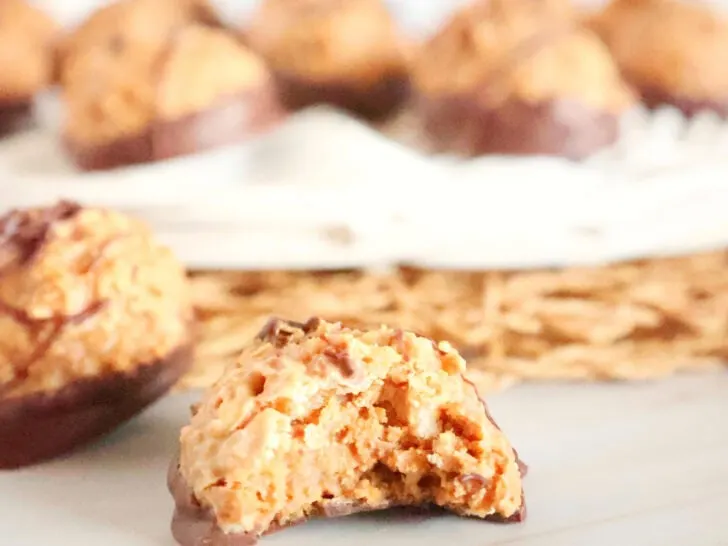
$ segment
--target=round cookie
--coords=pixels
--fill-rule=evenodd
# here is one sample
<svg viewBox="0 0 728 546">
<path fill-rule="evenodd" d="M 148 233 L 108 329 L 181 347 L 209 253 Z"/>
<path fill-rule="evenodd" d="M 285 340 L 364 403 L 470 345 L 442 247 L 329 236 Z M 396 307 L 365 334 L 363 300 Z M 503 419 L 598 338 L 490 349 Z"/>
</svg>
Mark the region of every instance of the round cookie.
<svg viewBox="0 0 728 546">
<path fill-rule="evenodd" d="M 62 67 L 63 98 L 66 111 L 64 138 L 67 150 L 80 168 L 87 170 L 103 169 L 164 159 L 207 149 L 239 140 L 266 128 L 281 116 L 272 81 L 262 60 L 250 51 L 230 32 L 221 27 L 207 4 L 201 1 L 151 0 L 122 0 L 93 14 L 70 38 L 65 49 Z"/>
<path fill-rule="evenodd" d="M 704 110 L 710 110 L 728 118 L 728 71 L 724 67 L 728 66 L 728 18 L 707 5 L 692 1 L 672 0 L 614 0 L 589 22 L 609 47 L 624 76 L 637 90 L 648 107 L 654 108 L 664 104 L 675 106 L 690 116 Z"/>
<path fill-rule="evenodd" d="M 579 25 L 569 3 L 564 1 L 532 2 L 528 0 L 492 0 L 472 4 L 459 11 L 422 49 L 413 71 L 413 83 L 417 92 L 417 106 L 426 132 L 437 148 L 466 155 L 497 154 L 532 154 L 559 155 L 574 159 L 583 158 L 617 140 L 620 116 L 634 103 L 633 94 L 622 79 L 607 49 L 595 35 Z"/>
<path fill-rule="evenodd" d="M 0 219 L 0 468 L 13 468 L 33 464 L 68 452 L 114 429 L 164 394 L 191 365 L 191 332 L 192 311 L 185 271 L 169 250 L 155 242 L 146 226 L 121 214 L 103 210 L 85 209 L 73 203 L 62 202 L 52 207 L 12 211 Z"/>
<path fill-rule="evenodd" d="M 44 90 L 52 84 L 55 76 L 56 42 L 58 35 L 58 27 L 50 17 L 24 0 L 3 0 L 0 4 L 0 135 L 5 135 L 25 125 L 30 118 L 33 98 L 39 92 Z"/>
<path fill-rule="evenodd" d="M 447 343 L 437 343 L 411 333 L 385 327 L 367 332 L 313 318 L 304 324 L 273 319 L 194 408 L 191 423 L 181 431 L 179 458 L 170 467 L 169 486 L 177 504 L 171 530 L 181 546 L 253 544 L 258 537 L 313 517 L 332 517 L 396 506 L 439 506 L 460 515 L 506 522 L 521 521 L 525 514 L 522 485 L 524 467 L 502 431 L 494 423 L 474 386 L 464 378 L 465 362 Z"/>
<path fill-rule="evenodd" d="M 405 101 L 409 91 L 407 59 L 409 48 L 398 32 L 394 21 L 381 0 L 263 0 L 246 33 L 248 43 L 266 59 L 274 72 L 282 101 L 288 108 L 297 109 L 321 103 L 330 104 L 369 120 L 380 120 L 394 112 Z"/>
</svg>

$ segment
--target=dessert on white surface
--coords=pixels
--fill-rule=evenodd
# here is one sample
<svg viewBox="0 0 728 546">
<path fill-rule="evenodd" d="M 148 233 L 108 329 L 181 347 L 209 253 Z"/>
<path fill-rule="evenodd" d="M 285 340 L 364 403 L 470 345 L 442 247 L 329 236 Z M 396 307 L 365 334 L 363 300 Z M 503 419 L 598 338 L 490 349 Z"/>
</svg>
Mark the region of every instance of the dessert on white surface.
<svg viewBox="0 0 728 546">
<path fill-rule="evenodd" d="M 270 133 L 252 141 L 165 162 L 98 173 L 79 174 L 64 155 L 58 141 L 58 103 L 51 93 L 41 96 L 36 105 L 41 127 L 0 142 L 0 212 L 19 206 L 45 205 L 59 198 L 75 199 L 89 206 L 111 207 L 143 217 L 190 267 L 235 269 L 377 267 L 400 263 L 435 267 L 518 268 L 604 263 L 623 259 L 688 253 L 728 246 L 728 155 L 728 124 L 707 113 L 689 121 L 668 107 L 653 113 L 640 109 L 624 117 L 622 136 L 615 145 L 578 164 L 557 158 L 488 156 L 468 161 L 428 154 L 411 145 L 413 134 L 405 116 L 382 133 L 331 109 L 318 107 L 298 113 Z M 403 25 L 427 31 L 459 2 L 428 1 L 414 14 L 409 0 L 388 1 Z M 70 27 L 101 2 L 97 0 L 35 1 Z M 257 1 L 218 0 L 213 2 L 229 20 L 239 22 Z"/>
<path fill-rule="evenodd" d="M 728 159 L 723 151 L 728 143 L 728 127 L 707 114 L 688 123 L 674 110 L 664 109 L 651 116 L 639 111 L 625 120 L 624 138 L 614 147 L 582 163 L 543 157 L 514 158 L 491 156 L 468 161 L 422 154 L 336 111 L 321 107 L 301 112 L 275 130 L 257 140 L 175 160 L 99 173 L 80 174 L 69 165 L 56 141 L 51 105 L 46 104 L 42 127 L 0 142 L 2 209 L 43 204 L 59 198 L 75 199 L 87 205 L 112 207 L 141 216 L 190 266 L 200 268 L 289 268 L 378 266 L 401 262 L 438 267 L 515 268 L 601 263 L 646 256 L 687 253 L 726 247 L 728 239 Z"/>
<path fill-rule="evenodd" d="M 531 468 L 526 480 L 529 517 L 523 524 L 507 526 L 447 517 L 424 520 L 403 519 L 390 512 L 308 523 L 263 539 L 261 546 L 364 546 L 375 542 L 384 546 L 439 546 L 453 540 L 464 546 L 493 546 L 506 543 L 515 546 L 605 546 L 620 543 L 667 546 L 728 544 L 728 527 L 722 523 L 728 507 L 728 427 L 720 426 L 728 407 L 726 374 L 678 378 L 655 384 L 556 386 L 532 385 L 489 396 L 489 404 Z M 199 394 L 171 396 L 104 442 L 66 459 L 19 473 L 0 473 L 0 496 L 9 500 L 0 519 L 0 532 L 9 546 L 31 546 L 61 542 L 78 546 L 173 546 L 168 520 L 174 508 L 164 483 L 169 460 L 178 442 L 179 429 L 188 419 L 189 404 L 199 399 Z M 675 438 L 686 438 L 687 444 L 676 443 Z"/>
</svg>

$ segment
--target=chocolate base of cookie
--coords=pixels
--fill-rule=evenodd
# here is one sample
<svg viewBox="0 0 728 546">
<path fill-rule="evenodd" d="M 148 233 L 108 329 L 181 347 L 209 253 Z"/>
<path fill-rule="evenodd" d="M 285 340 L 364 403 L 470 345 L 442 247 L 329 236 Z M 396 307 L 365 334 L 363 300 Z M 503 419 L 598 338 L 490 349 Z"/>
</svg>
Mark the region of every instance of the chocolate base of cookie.
<svg viewBox="0 0 728 546">
<path fill-rule="evenodd" d="M 175 507 L 171 528 L 173 537 L 180 546 L 251 546 L 257 543 L 259 535 L 251 533 L 225 533 L 218 525 L 210 510 L 202 507 L 196 499 L 193 492 L 179 472 L 179 462 L 176 458 L 170 466 L 167 480 L 169 490 L 174 499 Z M 431 505 L 421 506 L 386 504 L 374 505 L 359 503 L 346 503 L 333 501 L 322 505 L 306 519 L 343 517 L 360 513 L 375 512 L 390 509 L 407 510 L 407 515 L 415 519 L 423 519 L 447 512 L 443 508 Z M 499 523 L 512 523 L 524 521 L 526 512 L 525 501 L 519 511 L 507 518 L 498 515 L 488 516 L 486 520 Z M 299 520 L 283 525 L 275 525 L 265 531 L 262 535 L 268 535 L 302 523 L 306 520 Z M 519 467 L 525 472 L 525 464 L 522 468 L 519 461 Z"/>
<path fill-rule="evenodd" d="M 68 135 L 64 140 L 65 148 L 77 166 L 85 171 L 104 170 L 130 165 L 153 162 L 196 153 L 239 141 L 268 129 L 282 119 L 285 114 L 278 101 L 273 85 L 266 85 L 254 91 L 247 91 L 229 98 L 203 111 L 170 120 L 156 120 L 145 132 L 97 145 L 78 142 Z"/>
<path fill-rule="evenodd" d="M 349 112 L 368 121 L 380 121 L 392 115 L 405 103 L 410 93 L 409 79 L 405 74 L 387 75 L 370 84 L 363 84 L 355 81 L 337 80 L 320 81 L 279 71 L 275 74 L 280 98 L 285 107 L 291 110 L 298 110 L 320 104 L 327 104 Z"/>
<path fill-rule="evenodd" d="M 494 109 L 483 105 L 474 97 L 462 96 L 419 98 L 417 106 L 426 134 L 438 151 L 449 152 L 470 156 L 494 154 L 509 155 L 538 155 L 561 156 L 574 160 L 582 159 L 614 143 L 619 135 L 619 115 L 595 109 L 571 99 L 555 100 L 531 105 L 522 101 L 508 101 Z"/>
<path fill-rule="evenodd" d="M 6 136 L 23 129 L 29 126 L 32 120 L 33 108 L 33 102 L 31 99 L 10 101 L 0 99 L 0 137 Z"/>
<path fill-rule="evenodd" d="M 707 112 L 712 112 L 723 118 L 728 118 L 728 98 L 722 101 L 718 100 L 695 99 L 671 93 L 661 89 L 653 87 L 642 87 L 639 91 L 643 102 L 649 109 L 656 109 L 665 105 L 674 107 L 681 111 L 686 117 L 691 118 L 699 114 Z"/>
<path fill-rule="evenodd" d="M 173 351 L 169 356 L 150 364 L 142 365 L 133 372 L 107 374 L 103 376 L 79 380 L 55 392 L 47 393 L 34 393 L 0 400 L 0 469 L 12 469 L 36 464 L 65 454 L 111 431 L 136 415 L 167 392 L 191 366 L 193 352 L 189 346 Z"/>
</svg>

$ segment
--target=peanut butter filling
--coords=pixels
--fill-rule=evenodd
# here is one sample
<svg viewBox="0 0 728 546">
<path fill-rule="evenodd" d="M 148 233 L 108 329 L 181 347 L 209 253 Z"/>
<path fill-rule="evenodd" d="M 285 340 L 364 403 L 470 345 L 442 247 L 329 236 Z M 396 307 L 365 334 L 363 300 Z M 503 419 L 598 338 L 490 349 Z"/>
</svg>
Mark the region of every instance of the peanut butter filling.
<svg viewBox="0 0 728 546">
<path fill-rule="evenodd" d="M 491 420 L 473 385 L 462 378 L 466 363 L 452 348 L 406 332 L 384 328 L 364 332 L 314 319 L 305 325 L 273 321 L 208 392 L 181 434 L 180 473 L 202 506 L 211 509 L 220 528 L 227 533 L 263 534 L 266 530 L 323 513 L 376 509 L 394 505 L 439 505 L 462 515 L 507 519 L 516 517 L 523 509 L 521 476 L 516 455 L 505 436 Z"/>
</svg>

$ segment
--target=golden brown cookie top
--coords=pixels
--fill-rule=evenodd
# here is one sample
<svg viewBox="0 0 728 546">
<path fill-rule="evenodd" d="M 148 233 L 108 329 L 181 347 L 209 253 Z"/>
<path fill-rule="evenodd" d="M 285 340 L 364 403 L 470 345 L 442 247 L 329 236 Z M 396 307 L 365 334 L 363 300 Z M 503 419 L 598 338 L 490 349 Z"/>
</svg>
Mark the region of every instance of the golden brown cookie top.
<svg viewBox="0 0 728 546">
<path fill-rule="evenodd" d="M 267 85 L 270 79 L 269 73 L 262 59 L 244 46 L 236 37 L 224 31 L 198 24 L 187 27 L 175 37 L 163 65 L 157 95 L 157 115 L 163 119 L 172 119 L 204 110 L 219 101 Z"/>
<path fill-rule="evenodd" d="M 619 0 L 612 2 L 592 20 L 592 25 L 608 45 L 627 80 L 643 91 L 655 91 L 686 99 L 724 102 L 728 100 L 728 70 L 717 68 L 728 66 L 728 18 L 705 4 L 691 1 L 671 0 Z"/>
<path fill-rule="evenodd" d="M 146 226 L 124 215 L 106 210 L 86 209 L 72 203 L 60 203 L 54 207 L 12 211 L 0 219 L 0 397 L 56 390 L 78 379 L 116 371 L 127 372 L 167 356 L 172 351 L 188 343 L 191 309 L 185 270 L 168 249 L 156 243 Z"/>
<path fill-rule="evenodd" d="M 544 102 L 556 99 L 578 100 L 596 108 L 617 112 L 632 104 L 633 97 L 604 45 L 588 30 L 580 27 L 569 2 L 564 1 L 536 2 L 532 0 L 498 0 L 490 2 L 477 2 L 456 13 L 450 20 L 423 48 L 414 67 L 413 80 L 418 89 L 426 95 L 448 95 L 477 94 L 482 103 L 494 106 L 511 99 L 530 102 Z"/>
<path fill-rule="evenodd" d="M 96 11 L 65 41 L 63 48 L 61 75 L 66 113 L 66 133 L 76 141 L 100 144 L 120 137 L 133 135 L 145 129 L 156 116 L 156 95 L 161 69 L 174 36 L 187 26 L 197 23 L 215 27 L 220 26 L 206 0 L 120 0 Z"/>
<path fill-rule="evenodd" d="M 26 1 L 22 0 L 3 0 L 0 4 L 0 101 L 26 100 L 51 84 L 54 77 L 56 54 L 56 43 L 59 33 L 59 28 L 49 16 Z"/>
<path fill-rule="evenodd" d="M 131 57 L 135 55 L 155 56 L 165 46 L 170 36 L 185 25 L 196 22 L 216 26 L 220 24 L 208 0 L 117 0 L 95 11 L 64 40 L 64 64 L 73 65 L 79 56 L 96 55 L 107 53 L 112 59 L 120 56 Z M 70 70 L 69 77 L 73 77 L 73 66 L 67 66 L 65 70 Z"/>
<path fill-rule="evenodd" d="M 248 42 L 268 61 L 273 69 L 317 80 L 357 79 L 366 82 L 374 81 L 389 73 L 400 74 L 405 70 L 407 46 L 401 38 L 392 17 L 381 0 L 264 0 L 247 30 Z"/>
<path fill-rule="evenodd" d="M 495 515 L 506 518 L 520 512 L 522 505 L 521 476 L 514 450 L 490 418 L 473 385 L 464 380 L 465 362 L 450 345 L 386 327 L 364 332 L 314 318 L 304 325 L 273 319 L 205 395 L 181 435 L 180 473 L 202 506 L 212 510 L 219 526 L 227 533 L 258 533 L 343 504 L 374 508 L 394 504 L 441 504 L 459 513 L 483 517 Z"/>
</svg>

